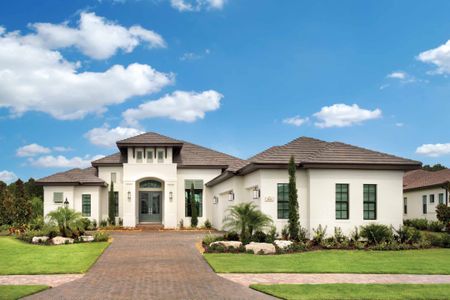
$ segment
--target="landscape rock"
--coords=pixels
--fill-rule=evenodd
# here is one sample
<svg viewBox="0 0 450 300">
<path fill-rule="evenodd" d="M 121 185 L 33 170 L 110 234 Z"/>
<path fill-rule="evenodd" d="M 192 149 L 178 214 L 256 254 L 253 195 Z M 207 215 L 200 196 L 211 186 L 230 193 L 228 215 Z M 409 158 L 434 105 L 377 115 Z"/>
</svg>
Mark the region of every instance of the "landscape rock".
<svg viewBox="0 0 450 300">
<path fill-rule="evenodd" d="M 267 254 L 272 254 L 276 253 L 276 249 L 274 245 L 270 243 L 261 243 L 251 242 L 251 243 L 246 245 L 245 247 L 246 251 L 252 250 L 254 254 L 262 254 L 260 253 Z"/>
<path fill-rule="evenodd" d="M 92 236 L 80 236 L 80 240 L 84 242 L 92 242 L 94 241 L 94 237 Z"/>
<path fill-rule="evenodd" d="M 49 238 L 50 237 L 44 236 L 37 236 L 32 238 L 32 243 L 34 244 L 45 243 Z"/>
<path fill-rule="evenodd" d="M 285 249 L 291 246 L 293 243 L 292 241 L 284 240 L 275 240 L 274 242 L 277 247 L 281 249 Z"/>
<path fill-rule="evenodd" d="M 52 243 L 55 245 L 60 245 L 68 243 L 69 244 L 73 244 L 74 242 L 75 241 L 71 238 L 68 238 L 59 236 L 52 238 Z"/>
<path fill-rule="evenodd" d="M 220 245 L 227 248 L 230 247 L 237 249 L 242 246 L 242 242 L 238 241 L 218 241 L 211 243 L 209 246 L 211 247 L 215 245 Z"/>
</svg>

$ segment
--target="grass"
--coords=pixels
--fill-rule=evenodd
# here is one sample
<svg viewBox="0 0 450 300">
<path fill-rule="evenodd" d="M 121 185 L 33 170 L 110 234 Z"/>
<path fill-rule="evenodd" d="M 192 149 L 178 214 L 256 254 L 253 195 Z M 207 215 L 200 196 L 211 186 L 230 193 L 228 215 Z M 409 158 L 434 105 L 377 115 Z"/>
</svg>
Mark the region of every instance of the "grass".
<svg viewBox="0 0 450 300">
<path fill-rule="evenodd" d="M 44 290 L 50 287 L 43 285 L 0 285 L 0 300 L 7 300 L 18 299 Z"/>
<path fill-rule="evenodd" d="M 336 250 L 313 251 L 300 253 L 280 255 L 227 254 L 204 254 L 204 256 L 215 272 L 222 273 L 350 273 L 381 274 L 385 273 L 398 274 L 450 274 L 450 249 L 427 249 L 423 250 L 389 251 Z"/>
<path fill-rule="evenodd" d="M 281 284 L 277 285 L 252 285 L 251 288 L 282 299 L 297 300 L 329 300 L 346 299 L 350 300 L 354 299 L 360 300 L 371 299 L 386 300 L 433 299 L 437 300 L 442 299 L 449 299 L 450 291 L 450 284 Z"/>
<path fill-rule="evenodd" d="M 109 245 L 108 242 L 84 243 L 68 245 L 52 246 L 33 245 L 21 241 L 11 237 L 0 237 L 0 275 L 35 274 L 52 274 L 75 273 L 85 273 Z"/>
</svg>

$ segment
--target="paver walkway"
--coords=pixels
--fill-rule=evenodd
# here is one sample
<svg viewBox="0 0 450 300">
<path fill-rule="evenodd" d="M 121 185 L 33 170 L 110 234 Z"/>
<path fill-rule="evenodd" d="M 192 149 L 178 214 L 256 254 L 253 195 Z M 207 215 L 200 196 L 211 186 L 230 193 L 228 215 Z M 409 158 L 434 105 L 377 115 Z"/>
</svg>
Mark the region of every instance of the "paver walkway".
<svg viewBox="0 0 450 300">
<path fill-rule="evenodd" d="M 246 274 L 218 274 L 222 277 L 240 284 L 244 286 L 248 286 L 251 284 L 320 284 L 343 283 L 367 283 L 390 284 L 399 283 L 412 284 L 416 283 L 423 284 L 427 284 L 450 283 L 450 275 L 414 275 L 392 274 L 302 274 L 280 273 Z"/>
<path fill-rule="evenodd" d="M 170 299 L 253 299 L 275 299 L 223 278 L 214 273 L 195 247 L 195 242 L 203 237 L 205 233 L 179 232 L 130 232 L 130 233 L 113 233 L 114 241 L 103 254 L 86 275 L 79 279 L 47 290 L 29 297 L 26 299 Z"/>
<path fill-rule="evenodd" d="M 54 275 L 0 275 L 0 285 L 46 285 L 51 287 L 55 287 L 81 278 L 85 275 L 81 274 L 56 274 Z"/>
</svg>

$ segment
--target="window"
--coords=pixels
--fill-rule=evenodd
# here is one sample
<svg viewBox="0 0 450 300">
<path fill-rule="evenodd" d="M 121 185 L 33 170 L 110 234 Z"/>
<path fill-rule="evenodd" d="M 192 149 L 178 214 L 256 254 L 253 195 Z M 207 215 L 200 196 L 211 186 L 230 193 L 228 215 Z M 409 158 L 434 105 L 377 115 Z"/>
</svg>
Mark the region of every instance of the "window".
<svg viewBox="0 0 450 300">
<path fill-rule="evenodd" d="M 403 200 L 403 212 L 406 216 L 407 212 L 407 200 L 406 196 Z"/>
<path fill-rule="evenodd" d="M 347 184 L 336 184 L 336 198 L 335 196 L 336 204 L 336 219 L 349 219 L 349 185 Z"/>
<path fill-rule="evenodd" d="M 115 217 L 118 217 L 119 215 L 119 194 L 118 192 L 114 192 L 114 207 Z"/>
<path fill-rule="evenodd" d="M 439 204 L 444 204 L 444 194 L 442 193 L 440 193 L 438 197 L 439 197 Z"/>
<path fill-rule="evenodd" d="M 143 161 L 143 152 L 141 151 L 137 151 L 136 154 L 136 160 L 138 163 L 142 163 Z"/>
<path fill-rule="evenodd" d="M 289 215 L 289 199 L 288 184 L 286 183 L 279 183 L 277 186 L 277 201 L 278 219 L 288 219 Z"/>
<path fill-rule="evenodd" d="M 192 185 L 194 185 L 194 199 L 198 215 L 198 217 L 202 217 L 203 209 L 202 205 L 203 201 L 203 180 L 185 180 L 185 216 L 188 217 L 192 217 L 192 213 L 191 204 L 189 201 L 190 198 Z"/>
<path fill-rule="evenodd" d="M 427 214 L 427 196 L 425 195 L 423 195 L 423 202 L 422 200 L 423 206 L 422 204 L 423 208 L 422 206 L 423 212 L 423 214 Z"/>
<path fill-rule="evenodd" d="M 111 182 L 116 183 L 117 175 L 115 172 L 112 172 L 111 175 Z"/>
<path fill-rule="evenodd" d="M 163 163 L 164 161 L 164 151 L 158 151 L 157 154 L 158 163 Z"/>
<path fill-rule="evenodd" d="M 377 186 L 374 184 L 364 184 L 363 187 L 363 207 L 364 205 L 363 211 L 364 209 L 363 214 L 364 220 L 376 220 L 377 216 L 377 208 L 376 210 L 377 202 Z"/>
<path fill-rule="evenodd" d="M 154 180 L 147 180 L 140 182 L 139 187 L 142 188 L 158 188 L 158 189 L 162 187 L 162 183 L 158 181 Z"/>
<path fill-rule="evenodd" d="M 434 203 L 435 201 L 435 195 L 433 194 L 431 194 L 429 195 L 430 199 L 429 197 L 430 203 Z"/>
<path fill-rule="evenodd" d="M 147 163 L 153 163 L 153 151 L 151 150 L 147 150 Z"/>
<path fill-rule="evenodd" d="M 53 195 L 53 202 L 56 203 L 63 203 L 63 193 L 61 192 L 54 192 Z"/>
<path fill-rule="evenodd" d="M 83 194 L 82 197 L 82 216 L 86 217 L 90 217 L 91 215 L 91 195 L 89 194 Z"/>
</svg>

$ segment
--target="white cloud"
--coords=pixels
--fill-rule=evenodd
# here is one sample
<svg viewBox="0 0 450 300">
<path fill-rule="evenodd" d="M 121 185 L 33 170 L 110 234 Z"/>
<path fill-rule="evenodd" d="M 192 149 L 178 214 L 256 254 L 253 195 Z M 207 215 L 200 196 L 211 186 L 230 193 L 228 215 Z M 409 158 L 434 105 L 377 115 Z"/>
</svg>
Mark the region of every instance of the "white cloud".
<svg viewBox="0 0 450 300">
<path fill-rule="evenodd" d="M 161 73 L 147 65 L 134 63 L 126 67 L 116 64 L 104 72 L 77 72 L 79 64 L 70 62 L 63 58 L 59 51 L 52 50 L 30 43 L 16 32 L 0 35 L 0 107 L 9 108 L 13 116 L 19 116 L 28 111 L 38 111 L 47 113 L 58 119 L 65 120 L 81 119 L 90 113 L 103 113 L 108 105 L 119 104 L 134 96 L 145 95 L 159 91 L 164 87 L 173 82 L 173 75 Z"/>
<path fill-rule="evenodd" d="M 18 148 L 16 152 L 16 155 L 20 157 L 28 157 L 35 156 L 39 154 L 44 154 L 52 152 L 50 151 L 52 150 L 48 148 L 35 143 L 31 144 Z"/>
<path fill-rule="evenodd" d="M 387 75 L 387 78 L 398 79 L 404 79 L 409 75 L 405 72 L 401 71 L 395 71 L 397 72 L 393 72 Z"/>
<path fill-rule="evenodd" d="M 223 9 L 226 0 L 170 0 L 171 6 L 181 12 L 190 11 L 199 11 L 204 9 L 211 10 L 219 10 Z"/>
<path fill-rule="evenodd" d="M 436 66 L 435 73 L 440 74 L 450 73 L 450 39 L 445 44 L 441 45 L 436 48 L 425 51 L 421 53 L 417 56 L 417 59 L 422 62 L 432 64 Z"/>
<path fill-rule="evenodd" d="M 292 117 L 284 119 L 282 122 L 285 124 L 287 124 L 299 127 L 309 120 L 309 118 L 301 118 L 301 117 L 297 115 L 297 116 Z"/>
<path fill-rule="evenodd" d="M 88 131 L 84 136 L 93 144 L 99 146 L 108 147 L 112 147 L 116 146 L 116 141 L 120 140 L 143 133 L 144 132 L 136 128 L 124 127 L 108 128 L 107 126 L 100 128 L 94 128 Z"/>
<path fill-rule="evenodd" d="M 59 152 L 66 152 L 74 150 L 70 147 L 56 146 L 52 148 L 54 151 Z"/>
<path fill-rule="evenodd" d="M 14 181 L 18 179 L 18 178 L 13 172 L 5 170 L 1 171 L 0 172 L 0 181 L 2 181 L 6 183 L 9 183 Z"/>
<path fill-rule="evenodd" d="M 60 155 L 56 156 L 50 155 L 46 155 L 48 156 L 43 156 L 36 159 L 30 158 L 29 161 L 30 165 L 35 167 L 46 168 L 85 168 L 91 166 L 91 161 L 99 159 L 105 156 L 101 155 L 89 156 L 89 155 L 82 157 L 77 157 L 68 158 L 64 156 Z"/>
<path fill-rule="evenodd" d="M 360 108 L 357 104 L 350 105 L 342 104 L 333 104 L 335 105 L 322 107 L 320 111 L 313 115 L 319 120 L 315 124 L 316 126 L 321 128 L 338 127 L 345 127 L 350 126 L 361 123 L 368 120 L 380 118 L 382 115 L 382 111 L 378 108 L 372 111 L 370 110 Z"/>
<path fill-rule="evenodd" d="M 446 143 L 442 144 L 440 143 L 436 143 L 438 144 L 424 144 L 420 146 L 416 149 L 416 153 L 419 154 L 426 155 L 424 156 L 436 157 L 450 154 L 450 143 Z"/>
<path fill-rule="evenodd" d="M 158 48 L 167 47 L 164 39 L 158 34 L 153 31 L 145 29 L 137 25 L 127 28 L 98 16 L 94 13 L 81 12 L 79 23 L 77 28 L 69 27 L 67 23 L 60 24 L 42 23 L 30 24 L 31 28 L 35 30 L 37 34 L 31 34 L 23 37 L 24 41 L 34 45 L 51 49 L 57 49 L 69 47 L 75 47 L 80 50 L 83 54 L 95 59 L 107 59 L 114 55 L 119 49 L 127 53 L 133 51 L 135 47 L 141 43 L 145 43 L 151 48 Z"/>
<path fill-rule="evenodd" d="M 399 127 L 403 127 L 404 125 L 404 123 L 398 122 L 399 123 L 395 123 L 395 126 Z"/>
<path fill-rule="evenodd" d="M 182 61 L 188 61 L 197 60 L 202 58 L 210 54 L 210 50 L 205 48 L 204 53 L 199 53 L 189 52 L 183 53 L 183 54 L 179 59 Z"/>
<path fill-rule="evenodd" d="M 130 109 L 127 110 L 122 114 L 126 122 L 131 125 L 136 126 L 139 120 L 148 118 L 165 117 L 178 121 L 191 122 L 204 118 L 206 112 L 217 110 L 220 106 L 220 102 L 223 97 L 223 95 L 213 90 L 210 90 L 199 93 L 195 92 L 176 91 L 171 94 L 167 94 L 158 100 L 147 102 L 138 106 L 138 108 Z"/>
</svg>

